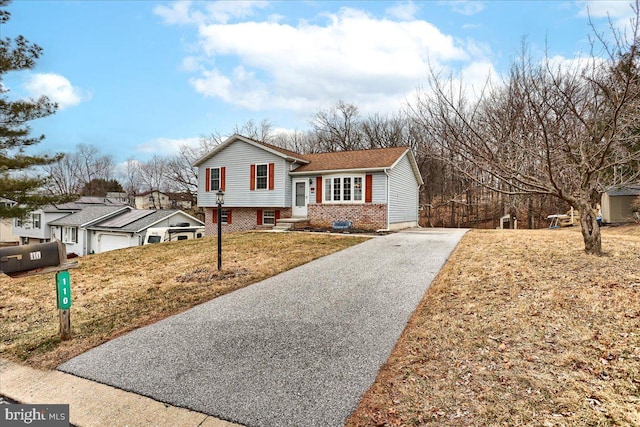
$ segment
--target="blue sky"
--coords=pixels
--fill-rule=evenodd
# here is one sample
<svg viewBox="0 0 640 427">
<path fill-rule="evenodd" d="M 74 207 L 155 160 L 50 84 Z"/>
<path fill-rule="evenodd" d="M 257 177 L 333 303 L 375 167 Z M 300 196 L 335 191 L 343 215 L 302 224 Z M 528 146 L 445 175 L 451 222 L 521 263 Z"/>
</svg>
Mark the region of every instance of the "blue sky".
<svg viewBox="0 0 640 427">
<path fill-rule="evenodd" d="M 0 28 L 0 36 L 11 37 L 21 34 L 44 48 L 44 54 L 33 71 L 8 74 L 3 82 L 13 98 L 46 94 L 61 104 L 57 114 L 32 123 L 34 133 L 45 133 L 47 139 L 36 147 L 38 152 L 66 152 L 81 143 L 94 145 L 120 162 L 130 159 L 145 160 L 154 154 L 169 155 L 181 144 L 195 144 L 200 136 L 215 133 L 228 135 L 234 127 L 251 120 L 269 119 L 276 128 L 307 130 L 314 112 L 332 107 L 339 99 L 357 105 L 362 114 L 397 112 L 417 88 L 426 83 L 429 67 L 447 73 L 462 73 L 464 82 L 483 82 L 488 72 L 503 73 L 518 53 L 524 36 L 535 54 L 548 47 L 550 55 L 568 59 L 589 51 L 587 7 L 597 27 L 606 30 L 608 14 L 616 26 L 627 22 L 632 13 L 628 1 L 307 1 L 97 1 L 17 0 L 9 8 L 13 18 Z"/>
</svg>

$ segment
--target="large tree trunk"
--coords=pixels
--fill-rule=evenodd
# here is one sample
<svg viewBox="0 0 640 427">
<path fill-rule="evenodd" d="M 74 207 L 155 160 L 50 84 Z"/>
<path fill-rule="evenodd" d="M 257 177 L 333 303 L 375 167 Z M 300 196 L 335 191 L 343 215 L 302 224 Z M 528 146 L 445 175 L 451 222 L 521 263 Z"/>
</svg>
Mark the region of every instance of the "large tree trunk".
<svg viewBox="0 0 640 427">
<path fill-rule="evenodd" d="M 582 203 L 579 208 L 580 214 L 581 229 L 585 246 L 585 252 L 589 254 L 601 255 L 601 237 L 600 228 L 597 222 L 596 215 L 592 207 L 587 203 Z"/>
</svg>

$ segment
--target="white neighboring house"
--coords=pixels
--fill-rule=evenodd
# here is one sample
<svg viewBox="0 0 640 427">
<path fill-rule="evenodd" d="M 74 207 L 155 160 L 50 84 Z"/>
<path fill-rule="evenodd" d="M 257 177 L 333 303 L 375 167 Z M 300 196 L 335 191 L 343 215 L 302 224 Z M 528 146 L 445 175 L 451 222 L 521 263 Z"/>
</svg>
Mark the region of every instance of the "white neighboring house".
<svg viewBox="0 0 640 427">
<path fill-rule="evenodd" d="M 80 256 L 135 246 L 142 245 L 147 229 L 153 227 L 174 226 L 178 224 L 204 225 L 201 221 L 179 210 L 138 210 L 128 206 L 89 206 L 78 212 L 52 222 L 52 237 L 66 243 L 67 253 L 74 253 Z"/>
<path fill-rule="evenodd" d="M 87 227 L 93 224 L 107 219 L 117 215 L 117 214 L 131 211 L 133 208 L 126 206 L 88 206 L 80 211 L 55 220 L 49 223 L 51 227 L 51 237 L 64 243 L 66 246 L 67 253 L 74 253 L 81 256 L 90 253 L 94 253 L 93 249 L 89 247 L 89 239 Z"/>
<path fill-rule="evenodd" d="M 12 233 L 19 241 L 21 245 L 47 242 L 51 241 L 52 236 L 50 223 L 58 219 L 79 211 L 81 207 L 73 203 L 68 204 L 54 205 L 49 205 L 36 210 L 30 213 L 24 218 L 14 218 Z"/>
<path fill-rule="evenodd" d="M 80 211 L 89 206 L 117 206 L 121 207 L 125 204 L 119 199 L 115 198 L 92 197 L 84 196 L 74 202 L 59 204 L 51 204 L 35 210 L 22 219 L 13 219 L 13 225 L 12 234 L 17 237 L 22 245 L 48 242 L 52 240 L 51 222 L 61 218 Z"/>
<path fill-rule="evenodd" d="M 96 253 L 133 246 L 143 245 L 148 229 L 162 227 L 193 227 L 198 226 L 203 227 L 204 223 L 182 211 L 177 209 L 169 210 L 133 210 L 93 224 L 87 227 L 90 237 L 90 243 L 91 253 Z"/>
<path fill-rule="evenodd" d="M 18 244 L 20 240 L 18 236 L 13 236 L 13 225 L 14 223 L 13 218 L 0 218 L 0 245 L 13 245 Z M 0 197 L 0 204 L 4 206 L 11 207 L 15 206 L 17 202 L 4 198 Z"/>
</svg>

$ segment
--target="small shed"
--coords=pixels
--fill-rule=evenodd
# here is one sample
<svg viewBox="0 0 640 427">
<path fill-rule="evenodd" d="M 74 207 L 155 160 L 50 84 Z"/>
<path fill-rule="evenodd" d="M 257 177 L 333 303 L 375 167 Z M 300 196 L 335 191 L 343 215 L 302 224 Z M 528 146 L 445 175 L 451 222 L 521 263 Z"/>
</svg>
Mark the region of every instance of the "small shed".
<svg viewBox="0 0 640 427">
<path fill-rule="evenodd" d="M 632 202 L 640 195 L 640 184 L 635 184 L 622 187 L 615 187 L 610 189 L 603 193 L 601 201 L 602 213 L 602 219 L 604 223 L 609 224 L 632 222 L 634 218 L 631 206 Z"/>
</svg>

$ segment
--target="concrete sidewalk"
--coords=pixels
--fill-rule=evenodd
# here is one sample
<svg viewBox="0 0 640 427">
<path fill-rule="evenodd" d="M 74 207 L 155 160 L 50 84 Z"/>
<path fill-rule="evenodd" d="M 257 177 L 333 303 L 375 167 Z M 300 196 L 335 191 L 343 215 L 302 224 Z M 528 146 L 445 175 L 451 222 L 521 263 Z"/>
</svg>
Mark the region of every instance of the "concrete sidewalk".
<svg viewBox="0 0 640 427">
<path fill-rule="evenodd" d="M 73 374 L 37 371 L 7 362 L 0 363 L 0 394 L 24 403 L 71 403 L 71 422 L 79 426 L 124 425 L 136 426 L 165 425 L 224 427 L 239 426 L 341 426 L 356 406 L 362 394 L 370 387 L 424 293 L 466 230 L 419 230 L 376 238 L 195 307 L 183 313 L 117 338 L 63 364 L 59 369 Z"/>
<path fill-rule="evenodd" d="M 20 403 L 37 404 L 70 404 L 70 424 L 83 427 L 102 427 L 106 426 L 123 427 L 181 426 L 186 427 L 243 427 L 239 425 L 224 421 L 208 415 L 158 402 L 152 399 L 58 371 L 42 371 L 0 359 L 0 394 Z"/>
</svg>

